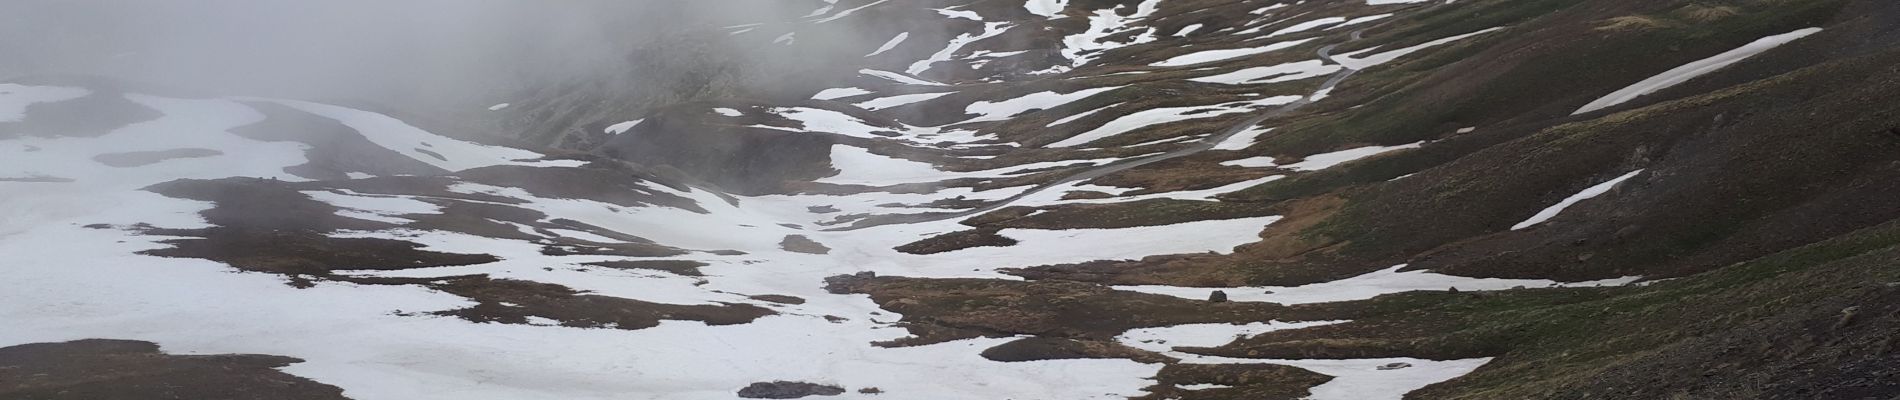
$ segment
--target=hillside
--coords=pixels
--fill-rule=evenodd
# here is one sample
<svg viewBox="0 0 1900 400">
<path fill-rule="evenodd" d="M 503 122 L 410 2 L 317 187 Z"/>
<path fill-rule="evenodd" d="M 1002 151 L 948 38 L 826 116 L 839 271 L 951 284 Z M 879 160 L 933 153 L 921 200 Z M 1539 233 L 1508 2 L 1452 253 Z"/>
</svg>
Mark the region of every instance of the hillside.
<svg viewBox="0 0 1900 400">
<path fill-rule="evenodd" d="M 393 105 L 213 95 L 86 76 L 29 76 L 0 84 L 0 261 L 0 399 L 714 399 L 753 398 L 1090 399 L 1891 399 L 1900 387 L 1900 87 L 1900 2 L 1855 0 L 809 0 L 809 14 L 668 33 L 628 55 L 641 68 L 583 76 L 522 91 L 502 105 L 447 114 Z"/>
</svg>

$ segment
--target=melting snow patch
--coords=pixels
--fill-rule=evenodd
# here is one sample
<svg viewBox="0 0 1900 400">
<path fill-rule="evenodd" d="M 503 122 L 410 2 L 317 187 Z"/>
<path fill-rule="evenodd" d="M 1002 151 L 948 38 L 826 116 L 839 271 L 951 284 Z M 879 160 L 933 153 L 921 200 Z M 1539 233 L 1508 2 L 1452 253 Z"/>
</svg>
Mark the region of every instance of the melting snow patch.
<svg viewBox="0 0 1900 400">
<path fill-rule="evenodd" d="M 1804 37 L 1820 32 L 1822 28 L 1808 28 L 1763 38 L 1726 52 L 1677 67 L 1614 92 L 1585 105 L 1571 115 L 1576 115 L 1611 107 L 1650 93 L 1680 84 L 1723 68 L 1752 56 Z"/>
<path fill-rule="evenodd" d="M 1198 30 L 1204 26 L 1203 24 L 1195 23 L 1184 27 L 1175 33 L 1170 36 L 1176 37 L 1184 37 Z"/>
<path fill-rule="evenodd" d="M 714 108 L 713 111 L 721 115 L 731 117 L 739 117 L 744 115 L 743 113 L 735 109 L 729 108 Z"/>
<path fill-rule="evenodd" d="M 1183 363 L 1219 364 L 1249 363 L 1287 365 L 1335 377 L 1334 379 L 1311 389 L 1309 400 L 1401 400 L 1405 394 L 1423 387 L 1462 376 L 1489 362 L 1491 358 L 1481 358 L 1440 361 L 1409 358 L 1354 359 L 1332 360 L 1294 360 L 1250 359 L 1185 355 Z M 1389 368 L 1397 365 L 1408 365 L 1401 368 Z"/>
<path fill-rule="evenodd" d="M 1568 197 L 1556 204 L 1542 210 L 1526 220 L 1512 226 L 1510 230 L 1521 230 L 1545 222 L 1559 214 L 1566 208 L 1584 200 L 1590 199 L 1606 193 L 1620 183 L 1636 176 L 1645 170 L 1639 169 L 1594 186 L 1589 187 L 1578 193 Z"/>
<path fill-rule="evenodd" d="M 865 94 L 874 93 L 864 89 L 853 87 L 848 88 L 835 88 L 823 90 L 813 96 L 812 99 L 819 100 L 831 100 Z"/>
<path fill-rule="evenodd" d="M 865 55 L 865 57 L 870 57 L 878 55 L 893 49 L 906 40 L 910 35 L 909 31 L 897 34 L 871 53 Z"/>
<path fill-rule="evenodd" d="M 1059 119 L 1048 124 L 1044 127 L 1052 127 L 1075 121 L 1089 116 L 1109 108 L 1117 106 L 1124 103 L 1116 103 L 1104 106 L 1073 115 Z"/>
<path fill-rule="evenodd" d="M 1219 165 L 1255 168 L 1264 168 L 1277 166 L 1274 157 L 1264 156 L 1256 157 L 1221 162 Z"/>
<path fill-rule="evenodd" d="M 1456 288 L 1461 291 L 1485 291 L 1517 288 L 1622 286 L 1635 281 L 1641 277 L 1628 277 L 1591 281 L 1567 283 L 1540 279 L 1509 279 L 1460 277 L 1419 270 L 1400 272 L 1407 264 L 1401 264 L 1389 268 L 1342 280 L 1292 287 L 1272 286 L 1250 287 L 1189 287 L 1150 285 L 1119 286 L 1115 289 L 1173 296 L 1190 299 L 1207 299 L 1212 291 L 1219 290 L 1227 294 L 1230 301 L 1245 302 L 1268 302 L 1284 304 L 1306 304 L 1370 299 L 1379 295 L 1412 291 L 1445 290 Z"/>
<path fill-rule="evenodd" d="M 941 93 L 927 93 L 900 95 L 878 98 L 858 103 L 856 105 L 867 110 L 878 110 L 925 101 L 951 94 L 954 92 L 943 92 Z"/>
<path fill-rule="evenodd" d="M 1309 60 L 1297 62 L 1285 63 L 1272 66 L 1246 68 L 1222 74 L 1188 79 L 1191 81 L 1227 84 L 1254 84 L 1286 82 L 1326 76 L 1338 72 L 1342 67 L 1338 65 L 1328 64 L 1321 60 Z"/>
<path fill-rule="evenodd" d="M 1069 0 L 1027 0 L 1024 6 L 1030 13 L 1052 19 L 1062 18 L 1062 11 L 1067 7 Z"/>
<path fill-rule="evenodd" d="M 1347 322 L 1343 320 L 1331 321 L 1282 322 L 1276 321 L 1235 324 L 1212 323 L 1204 324 L 1189 324 L 1161 327 L 1132 329 L 1116 337 L 1117 341 L 1128 346 L 1158 352 L 1170 352 L 1176 347 L 1215 347 L 1230 343 L 1237 339 L 1250 337 L 1269 332 L 1329 325 Z"/>
<path fill-rule="evenodd" d="M 615 134 L 623 134 L 645 120 L 643 119 L 635 119 L 614 124 L 609 126 L 604 129 L 604 133 Z"/>
<path fill-rule="evenodd" d="M 900 83 L 916 85 L 941 86 L 945 84 L 920 79 L 906 75 L 892 72 L 869 69 L 863 69 L 858 72 L 865 75 L 876 77 Z"/>
<path fill-rule="evenodd" d="M 1392 151 L 1418 148 L 1423 147 L 1424 141 L 1395 146 L 1370 146 L 1308 156 L 1301 162 L 1284 166 L 1283 168 L 1298 171 L 1316 171 L 1326 169 L 1341 164 Z"/>
<path fill-rule="evenodd" d="M 1051 91 L 1033 93 L 1015 98 L 993 102 L 987 101 L 979 101 L 971 103 L 965 108 L 965 112 L 978 116 L 962 123 L 1001 121 L 1032 110 L 1045 110 L 1090 97 L 1105 92 L 1121 88 L 1122 86 L 1086 89 L 1067 93 L 1058 93 Z"/>
<path fill-rule="evenodd" d="M 1192 119 L 1206 118 L 1250 111 L 1253 109 L 1237 106 L 1235 104 L 1256 105 L 1274 105 L 1291 103 L 1302 98 L 1301 96 L 1277 96 L 1258 100 L 1205 107 L 1181 107 L 1159 108 L 1144 110 L 1123 116 L 1094 129 L 1048 145 L 1050 148 L 1071 147 L 1092 142 L 1149 126 Z"/>
<path fill-rule="evenodd" d="M 836 175 L 818 180 L 815 182 L 841 184 L 857 184 L 875 186 L 880 186 L 919 182 L 929 182 L 943 179 L 946 173 L 935 168 L 931 164 L 874 154 L 863 148 L 839 144 L 833 144 L 831 158 L 832 166 L 841 171 Z"/>
<path fill-rule="evenodd" d="M 1315 39 L 1304 39 L 1279 42 L 1260 47 L 1237 49 L 1227 49 L 1200 51 L 1170 58 L 1166 60 L 1151 64 L 1151 66 L 1167 67 L 1192 65 L 1210 62 L 1226 60 L 1241 57 L 1265 53 L 1301 45 Z"/>
<path fill-rule="evenodd" d="M 1303 22 L 1278 30 L 1267 35 L 1269 37 L 1301 32 L 1307 31 L 1348 21 L 1342 17 L 1326 17 L 1317 19 Z"/>
<path fill-rule="evenodd" d="M 1271 131 L 1275 128 L 1266 128 L 1257 126 L 1253 126 L 1241 131 L 1217 144 L 1211 149 L 1216 150 L 1242 150 L 1248 148 L 1257 143 L 1258 136 Z"/>
<path fill-rule="evenodd" d="M 951 59 L 956 53 L 969 44 L 1005 33 L 1011 26 L 1003 21 L 993 23 L 984 23 L 984 32 L 977 34 L 963 34 L 951 40 L 946 47 L 926 59 L 915 62 L 907 68 L 906 73 L 913 75 L 921 74 L 929 69 L 933 64 Z"/>
<path fill-rule="evenodd" d="M 499 103 L 501 104 L 496 104 L 486 108 L 490 111 L 498 111 L 507 108 L 512 105 L 509 103 Z"/>
<path fill-rule="evenodd" d="M 586 163 L 578 160 L 558 160 L 534 162 L 515 161 L 542 157 L 541 153 L 506 147 L 485 145 L 443 137 L 410 125 L 398 119 L 381 114 L 331 105 L 292 100 L 256 99 L 274 102 L 338 121 L 356 130 L 372 142 L 425 163 L 450 171 L 459 171 L 472 168 L 506 164 L 532 166 L 572 166 Z"/>
<path fill-rule="evenodd" d="M 1474 32 L 1440 39 L 1405 48 L 1378 53 L 1361 58 L 1355 57 L 1363 53 L 1367 53 L 1375 49 L 1368 49 L 1346 54 L 1334 56 L 1334 60 L 1349 69 L 1360 70 L 1392 61 L 1409 54 L 1479 35 L 1504 29 L 1500 27 L 1495 27 Z"/>
<path fill-rule="evenodd" d="M 92 92 L 86 89 L 78 88 L 45 86 L 29 86 L 6 83 L 0 85 L 0 122 L 7 122 L 16 121 L 24 117 L 26 108 L 34 104 L 56 102 L 80 98 L 88 95 Z"/>
</svg>

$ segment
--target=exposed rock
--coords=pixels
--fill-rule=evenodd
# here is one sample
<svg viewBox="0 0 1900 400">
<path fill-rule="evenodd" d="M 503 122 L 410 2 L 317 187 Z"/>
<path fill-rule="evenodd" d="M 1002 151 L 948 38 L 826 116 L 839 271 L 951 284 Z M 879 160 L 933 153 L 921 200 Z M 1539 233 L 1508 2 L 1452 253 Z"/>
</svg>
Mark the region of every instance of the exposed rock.
<svg viewBox="0 0 1900 400">
<path fill-rule="evenodd" d="M 775 381 L 771 382 L 757 382 L 738 390 L 738 396 L 742 398 L 763 399 L 793 399 L 814 396 L 833 396 L 845 393 L 845 389 L 838 386 L 789 381 Z"/>
</svg>

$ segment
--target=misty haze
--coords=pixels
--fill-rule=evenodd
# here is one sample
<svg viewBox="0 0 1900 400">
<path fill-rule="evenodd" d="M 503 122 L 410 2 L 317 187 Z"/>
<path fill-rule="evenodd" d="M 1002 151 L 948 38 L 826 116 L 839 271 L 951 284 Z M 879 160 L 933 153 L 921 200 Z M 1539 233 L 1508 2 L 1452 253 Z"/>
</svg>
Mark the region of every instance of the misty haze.
<svg viewBox="0 0 1900 400">
<path fill-rule="evenodd" d="M 1318 399 L 1900 399 L 1900 1 L 1862 0 L 0 0 L 0 400 L 671 399 Z"/>
</svg>

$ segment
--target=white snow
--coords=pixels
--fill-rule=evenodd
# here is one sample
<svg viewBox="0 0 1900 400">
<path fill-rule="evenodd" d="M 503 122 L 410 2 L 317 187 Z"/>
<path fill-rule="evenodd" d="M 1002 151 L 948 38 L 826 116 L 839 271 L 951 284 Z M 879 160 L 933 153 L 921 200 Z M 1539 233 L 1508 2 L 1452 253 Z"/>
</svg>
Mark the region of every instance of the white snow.
<svg viewBox="0 0 1900 400">
<path fill-rule="evenodd" d="M 946 47 L 928 58 L 915 62 L 908 67 L 905 72 L 912 75 L 920 74 L 928 70 L 936 63 L 950 60 L 959 51 L 965 46 L 978 41 L 999 35 L 1007 31 L 1012 26 L 1005 22 L 984 23 L 984 31 L 977 34 L 962 34 L 951 40 Z"/>
<path fill-rule="evenodd" d="M 1276 167 L 1275 158 L 1268 156 L 1261 156 L 1242 159 L 1223 161 L 1219 165 L 1255 168 L 1261 168 Z"/>
<path fill-rule="evenodd" d="M 1054 19 L 1062 17 L 1062 11 L 1067 7 L 1069 0 L 1027 0 L 1024 6 L 1030 13 L 1052 19 Z"/>
<path fill-rule="evenodd" d="M 1259 136 L 1275 129 L 1271 128 L 1257 126 L 1253 126 L 1243 130 L 1215 145 L 1212 150 L 1243 150 L 1252 146 L 1257 143 Z"/>
<path fill-rule="evenodd" d="M 816 181 L 823 183 L 868 185 L 879 186 L 939 180 L 946 174 L 930 164 L 875 154 L 863 148 L 834 143 L 831 154 L 831 165 L 841 173 Z"/>
<path fill-rule="evenodd" d="M 1419 148 L 1426 143 L 1422 141 L 1409 144 L 1394 146 L 1369 146 L 1307 156 L 1302 162 L 1282 166 L 1284 168 L 1297 171 L 1316 171 L 1326 169 L 1341 164 L 1392 151 Z"/>
<path fill-rule="evenodd" d="M 78 88 L 47 86 L 29 86 L 7 83 L 0 83 L 0 122 L 18 121 L 25 116 L 26 109 L 33 104 L 56 102 L 80 98 L 90 94 L 90 90 Z"/>
<path fill-rule="evenodd" d="M 1117 341 L 1128 346 L 1158 352 L 1170 352 L 1176 347 L 1214 347 L 1227 344 L 1237 339 L 1274 331 L 1298 329 L 1342 323 L 1348 321 L 1323 321 L 1289 322 L 1270 321 L 1244 324 L 1228 324 L 1218 323 L 1177 325 L 1162 327 L 1133 329 L 1115 337 Z"/>
<path fill-rule="evenodd" d="M 942 92 L 938 93 L 926 93 L 899 95 L 877 98 L 858 103 L 856 105 L 867 110 L 879 110 L 904 105 L 925 101 L 933 99 L 954 93 L 955 92 Z"/>
<path fill-rule="evenodd" d="M 540 158 L 542 154 L 530 151 L 506 147 L 485 145 L 443 137 L 410 125 L 400 120 L 381 114 L 331 105 L 292 100 L 258 99 L 277 103 L 335 120 L 357 131 L 374 143 L 422 162 L 450 171 L 459 171 L 472 168 L 499 165 L 550 166 L 572 166 L 586 163 L 578 160 L 522 161 Z M 439 158 L 428 153 L 440 154 Z"/>
<path fill-rule="evenodd" d="M 1807 28 L 1796 31 L 1765 37 L 1723 53 L 1674 68 L 1611 93 L 1587 104 L 1571 115 L 1582 114 L 1614 106 L 1647 94 L 1680 84 L 1723 68 L 1755 55 L 1807 36 L 1820 32 L 1823 28 Z"/>
<path fill-rule="evenodd" d="M 1462 376 L 1489 362 L 1491 358 L 1482 358 L 1440 361 L 1409 358 L 1354 359 L 1332 360 L 1323 359 L 1299 360 L 1247 359 L 1190 355 L 1182 360 L 1187 363 L 1213 363 L 1220 364 L 1249 363 L 1272 364 L 1292 366 L 1335 377 L 1334 379 L 1311 389 L 1309 400 L 1401 400 L 1405 394 L 1432 384 Z M 1394 363 L 1410 363 L 1410 367 L 1381 371 L 1378 367 Z"/>
<path fill-rule="evenodd" d="M 725 108 L 715 108 L 711 111 L 724 116 L 733 117 L 739 117 L 744 115 L 741 111 L 731 108 Z"/>
<path fill-rule="evenodd" d="M 1642 173 L 1644 169 L 1638 169 L 1607 181 L 1587 188 L 1580 192 L 1568 197 L 1553 205 L 1544 209 L 1525 220 L 1511 227 L 1511 230 L 1521 230 L 1545 222 L 1559 214 L 1565 209 L 1581 201 L 1591 199 L 1606 193 L 1617 185 Z"/>
<path fill-rule="evenodd" d="M 1045 110 L 1090 97 L 1102 93 L 1121 88 L 1122 86 L 1084 89 L 1066 93 L 1060 93 L 1049 91 L 1033 93 L 1014 98 L 992 102 L 988 101 L 977 101 L 967 105 L 964 112 L 978 116 L 961 123 L 1001 121 L 1032 110 Z"/>
<path fill-rule="evenodd" d="M 983 21 L 982 17 L 977 13 L 973 11 L 963 10 L 958 10 L 953 8 L 932 9 L 941 15 L 955 19 L 966 19 L 974 21 Z"/>
<path fill-rule="evenodd" d="M 1089 27 L 1086 31 L 1063 37 L 1063 48 L 1060 52 L 1065 58 L 1071 60 L 1071 65 L 1058 67 L 1045 72 L 1064 72 L 1071 68 L 1085 65 L 1109 50 L 1135 44 L 1145 43 L 1155 40 L 1154 29 L 1146 27 L 1135 27 L 1135 23 L 1145 19 L 1158 10 L 1160 0 L 1146 0 L 1136 5 L 1134 12 L 1128 16 L 1119 15 L 1120 5 L 1110 9 L 1096 10 L 1089 18 Z M 1128 42 L 1103 42 L 1104 38 L 1137 29 L 1146 29 Z"/>
<path fill-rule="evenodd" d="M 614 124 L 609 126 L 604 129 L 604 132 L 611 134 L 622 134 L 630 130 L 645 120 L 643 119 L 635 119 Z"/>
<path fill-rule="evenodd" d="M 870 57 L 878 55 L 893 49 L 906 40 L 907 40 L 910 34 L 909 32 L 902 32 L 893 37 L 872 52 L 865 55 L 865 57 Z"/>
<path fill-rule="evenodd" d="M 1210 50 L 1196 52 L 1173 57 L 1150 65 L 1164 67 L 1192 65 L 1232 59 L 1247 56 L 1261 54 L 1300 45 L 1315 39 L 1302 39 L 1297 40 L 1278 42 L 1263 46 L 1250 48 Z"/>
<path fill-rule="evenodd" d="M 796 38 L 796 32 L 789 32 L 779 36 L 775 38 L 772 42 L 776 44 L 791 45 L 795 44 Z"/>
<path fill-rule="evenodd" d="M 820 24 L 831 22 L 851 15 L 860 10 L 881 4 L 890 0 L 878 0 L 854 8 L 843 10 L 830 16 L 813 21 L 813 23 Z"/>
<path fill-rule="evenodd" d="M 1342 23 L 1348 20 L 1342 17 L 1324 17 L 1317 19 L 1306 21 L 1278 30 L 1267 35 L 1268 37 L 1302 32 Z"/>
<path fill-rule="evenodd" d="M 507 108 L 512 105 L 509 103 L 499 103 L 501 104 L 496 104 L 486 108 L 490 111 L 498 111 Z"/>
<path fill-rule="evenodd" d="M 1179 37 L 1184 37 L 1204 27 L 1204 24 L 1196 23 L 1185 26 L 1170 36 Z"/>
<path fill-rule="evenodd" d="M 1206 299 L 1213 290 L 1223 290 L 1233 302 L 1268 302 L 1284 304 L 1305 304 L 1369 299 L 1384 294 L 1430 290 L 1441 291 L 1456 287 L 1459 291 L 1482 291 L 1503 290 L 1517 288 L 1622 286 L 1635 281 L 1641 277 L 1626 277 L 1592 281 L 1566 283 L 1542 279 L 1519 279 L 1473 278 L 1440 274 L 1424 270 L 1401 271 L 1407 264 L 1402 264 L 1347 279 L 1292 287 L 1271 286 L 1249 287 L 1186 287 L 1151 285 L 1117 286 L 1115 289 L 1167 295 L 1191 299 Z"/>
<path fill-rule="evenodd" d="M 1242 84 L 1253 84 L 1285 82 L 1326 76 L 1337 72 L 1343 67 L 1333 64 L 1328 64 L 1321 60 L 1308 60 L 1306 61 L 1284 63 L 1271 66 L 1245 68 L 1222 74 L 1188 79 L 1191 81 L 1237 85 Z"/>
<path fill-rule="evenodd" d="M 1392 61 L 1407 55 L 1433 47 L 1439 46 L 1479 35 L 1504 29 L 1501 26 L 1426 42 L 1410 47 L 1382 52 L 1359 58 L 1358 55 L 1371 52 L 1377 48 L 1363 50 L 1346 54 L 1336 55 L 1332 58 L 1349 69 L 1360 70 Z"/>
<path fill-rule="evenodd" d="M 920 79 L 906 75 L 887 71 L 868 69 L 863 69 L 858 72 L 865 75 L 876 77 L 900 83 L 916 85 L 941 86 L 945 84 Z"/>
<path fill-rule="evenodd" d="M 1085 144 L 1131 131 L 1155 125 L 1193 119 L 1206 118 L 1251 111 L 1253 109 L 1228 105 L 1192 107 L 1168 107 L 1143 110 L 1120 117 L 1094 129 L 1048 145 L 1052 148 L 1069 147 Z M 1302 98 L 1301 96 L 1276 96 L 1246 103 L 1254 105 L 1274 105 L 1291 103 Z"/>
<path fill-rule="evenodd" d="M 847 88 L 833 88 L 823 90 L 813 96 L 812 99 L 819 100 L 831 100 L 865 94 L 874 93 L 864 89 L 853 87 Z"/>
<path fill-rule="evenodd" d="M 1052 127 L 1075 121 L 1089 116 L 1109 108 L 1117 106 L 1124 103 L 1115 103 L 1113 104 L 1107 105 L 1094 109 L 1086 111 L 1062 118 L 1045 125 L 1045 127 Z"/>
</svg>

